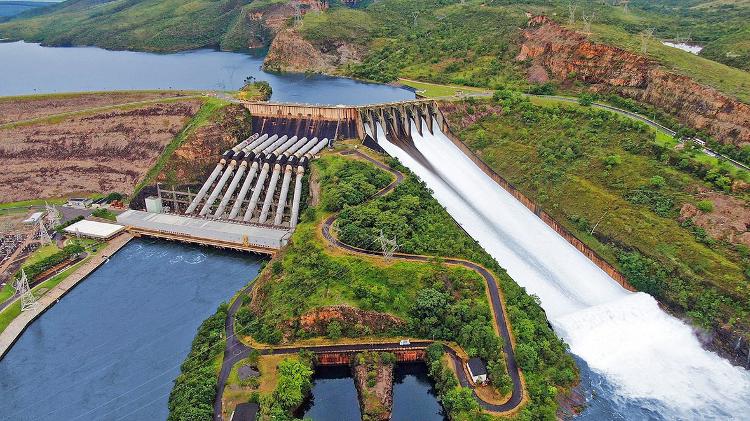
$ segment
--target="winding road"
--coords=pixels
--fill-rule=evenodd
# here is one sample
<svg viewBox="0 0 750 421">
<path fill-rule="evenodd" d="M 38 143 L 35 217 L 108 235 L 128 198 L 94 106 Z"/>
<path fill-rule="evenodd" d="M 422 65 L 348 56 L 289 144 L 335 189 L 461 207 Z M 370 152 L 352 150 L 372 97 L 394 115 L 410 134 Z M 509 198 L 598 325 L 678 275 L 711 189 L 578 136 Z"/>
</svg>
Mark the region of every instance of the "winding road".
<svg viewBox="0 0 750 421">
<path fill-rule="evenodd" d="M 506 402 L 500 404 L 484 401 L 477 393 L 469 379 L 465 367 L 465 363 L 453 348 L 445 345 L 444 349 L 453 361 L 461 386 L 472 388 L 475 397 L 482 408 L 489 411 L 501 413 L 513 411 L 519 407 L 524 400 L 524 389 L 521 372 L 513 351 L 513 342 L 503 300 L 499 289 L 497 280 L 489 270 L 478 264 L 467 260 L 455 258 L 442 258 L 445 264 L 465 267 L 478 273 L 485 280 L 490 298 L 494 323 L 504 342 L 503 352 L 508 372 L 513 384 L 511 395 Z M 232 368 L 238 362 L 248 357 L 253 348 L 243 343 L 235 334 L 235 315 L 242 304 L 242 300 L 238 298 L 230 305 L 225 323 L 226 346 L 217 386 L 217 393 L 214 404 L 214 420 L 222 420 L 222 395 Z M 413 349 L 424 349 L 433 342 L 432 341 L 411 341 L 410 345 L 402 346 L 397 342 L 389 343 L 370 343 L 292 347 L 269 349 L 258 349 L 262 355 L 280 354 L 294 354 L 303 349 L 317 353 L 332 352 L 350 352 Z M 381 253 L 354 247 L 339 240 L 331 231 L 338 214 L 333 214 L 324 221 L 321 227 L 322 236 L 331 245 L 351 253 L 382 258 Z M 373 196 L 380 197 L 393 191 L 404 179 L 404 174 L 358 151 L 343 151 L 343 155 L 355 155 L 390 173 L 395 177 L 394 181 Z M 435 256 L 414 255 L 402 253 L 393 253 L 393 259 L 416 262 L 430 262 Z M 248 293 L 252 289 L 253 283 L 244 288 L 238 296 Z"/>
</svg>

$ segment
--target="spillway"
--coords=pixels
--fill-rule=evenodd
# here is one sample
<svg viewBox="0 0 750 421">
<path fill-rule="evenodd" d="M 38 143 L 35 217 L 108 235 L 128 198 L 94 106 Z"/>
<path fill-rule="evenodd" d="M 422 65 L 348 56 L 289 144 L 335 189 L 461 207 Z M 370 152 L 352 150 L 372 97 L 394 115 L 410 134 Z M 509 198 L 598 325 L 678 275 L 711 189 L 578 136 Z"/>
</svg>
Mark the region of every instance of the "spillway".
<svg viewBox="0 0 750 421">
<path fill-rule="evenodd" d="M 439 124 L 434 124 L 434 135 L 425 130 L 421 136 L 412 122 L 412 134 L 416 150 L 409 154 L 380 135 L 379 143 L 389 154 L 397 158 L 425 181 L 437 199 L 474 239 L 504 267 L 515 281 L 539 298 L 554 328 L 570 347 L 607 386 L 597 385 L 596 399 L 608 407 L 606 418 L 627 419 L 750 419 L 750 375 L 711 352 L 704 350 L 690 327 L 681 321 L 663 312 L 652 297 L 644 293 L 632 293 L 624 289 L 482 171 L 440 131 Z M 601 419 L 599 415 L 590 415 L 588 419 Z"/>
</svg>

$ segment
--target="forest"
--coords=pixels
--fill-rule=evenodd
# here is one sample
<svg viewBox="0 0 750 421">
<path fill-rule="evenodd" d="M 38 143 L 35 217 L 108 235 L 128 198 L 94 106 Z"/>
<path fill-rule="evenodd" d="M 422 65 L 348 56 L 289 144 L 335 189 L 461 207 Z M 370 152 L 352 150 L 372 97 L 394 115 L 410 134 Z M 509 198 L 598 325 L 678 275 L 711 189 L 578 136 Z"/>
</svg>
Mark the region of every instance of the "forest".
<svg viewBox="0 0 750 421">
<path fill-rule="evenodd" d="M 321 336 L 334 340 L 346 337 L 417 337 L 455 341 L 470 355 L 484 357 L 488 360 L 491 382 L 502 392 L 508 393 L 510 385 L 501 351 L 505 345 L 492 328 L 490 308 L 485 296 L 483 280 L 474 272 L 462 268 L 445 266 L 438 256 L 463 257 L 485 265 L 497 275 L 506 298 L 508 311 L 516 341 L 516 355 L 523 369 L 530 401 L 522 411 L 522 419 L 555 419 L 558 398 L 577 381 L 577 370 L 565 344 L 551 330 L 537 299 L 525 293 L 481 247 L 463 232 L 431 195 L 422 182 L 396 161 L 390 159 L 388 163 L 408 175 L 393 193 L 371 200 L 367 197 L 392 181 L 390 175 L 368 163 L 337 156 L 325 156 L 313 164 L 322 186 L 320 205 L 308 208 L 287 249 L 269 265 L 254 292 L 254 302 L 242 307 L 237 316 L 238 329 L 247 329 L 255 340 L 272 344 L 285 343 Z M 318 225 L 326 214 L 341 209 L 341 220 L 337 224 L 342 240 L 364 248 L 375 249 L 379 246 L 363 233 L 381 229 L 391 237 L 396 234 L 404 252 L 434 255 L 435 259 L 429 264 L 398 262 L 385 265 L 374 263 L 371 259 L 342 255 L 325 250 L 317 234 Z M 306 326 L 300 321 L 317 308 L 344 304 L 367 312 L 369 318 L 320 321 L 325 325 L 320 329 Z M 383 312 L 396 319 L 385 325 L 374 323 Z"/>
</svg>

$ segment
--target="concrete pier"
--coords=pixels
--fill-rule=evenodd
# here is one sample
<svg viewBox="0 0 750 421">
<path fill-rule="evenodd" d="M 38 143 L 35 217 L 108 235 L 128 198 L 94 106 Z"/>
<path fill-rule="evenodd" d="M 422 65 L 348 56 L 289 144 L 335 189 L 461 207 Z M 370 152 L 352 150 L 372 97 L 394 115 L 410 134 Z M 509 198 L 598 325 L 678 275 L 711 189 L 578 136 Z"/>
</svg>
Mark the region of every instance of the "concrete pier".
<svg viewBox="0 0 750 421">
<path fill-rule="evenodd" d="M 37 309 L 23 312 L 10 323 L 0 334 L 0 359 L 9 351 L 12 346 L 31 323 L 88 276 L 92 272 L 105 262 L 116 252 L 131 240 L 133 236 L 127 233 L 122 233 L 108 242 L 108 244 L 97 254 L 86 261 L 64 280 L 40 297 L 37 301 Z"/>
</svg>

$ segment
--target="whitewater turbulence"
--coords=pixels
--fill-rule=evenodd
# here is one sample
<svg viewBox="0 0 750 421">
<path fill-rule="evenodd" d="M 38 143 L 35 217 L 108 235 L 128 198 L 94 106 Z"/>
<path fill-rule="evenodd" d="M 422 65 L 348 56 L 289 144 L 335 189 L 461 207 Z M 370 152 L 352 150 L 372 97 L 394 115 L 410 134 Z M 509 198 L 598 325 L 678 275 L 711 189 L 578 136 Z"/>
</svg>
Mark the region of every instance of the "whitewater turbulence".
<svg viewBox="0 0 750 421">
<path fill-rule="evenodd" d="M 750 415 L 750 375 L 744 370 L 733 366 L 715 354 L 703 349 L 689 326 L 662 311 L 652 297 L 643 293 L 632 293 L 624 289 L 482 171 L 439 130 L 436 121 L 434 135 L 426 131 L 421 137 L 413 124 L 411 132 L 416 147 L 429 164 L 425 165 L 386 139 L 379 125 L 379 144 L 413 171 L 433 190 L 436 198 L 473 238 L 505 268 L 514 280 L 539 297 L 554 327 L 570 346 L 572 352 L 586 361 L 590 368 L 610 381 L 616 395 L 608 399 L 627 402 L 631 406 L 635 403 L 650 415 L 655 413 L 667 419 L 748 419 Z"/>
</svg>

